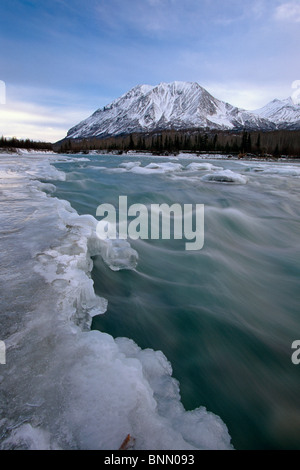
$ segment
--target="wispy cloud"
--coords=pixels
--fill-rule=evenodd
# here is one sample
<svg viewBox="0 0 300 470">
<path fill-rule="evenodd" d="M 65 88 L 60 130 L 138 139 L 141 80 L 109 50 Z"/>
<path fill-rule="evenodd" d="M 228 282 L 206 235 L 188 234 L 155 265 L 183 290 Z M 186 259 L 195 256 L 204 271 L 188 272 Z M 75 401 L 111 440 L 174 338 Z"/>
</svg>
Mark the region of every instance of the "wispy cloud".
<svg viewBox="0 0 300 470">
<path fill-rule="evenodd" d="M 84 119 L 90 114 L 90 110 L 67 107 L 62 107 L 59 109 L 55 107 L 37 105 L 31 102 L 8 101 L 6 105 L 0 105 L 0 135 L 7 137 L 29 138 L 35 140 L 49 141 L 54 142 L 63 138 L 66 134 L 68 129 L 73 125 Z"/>
<path fill-rule="evenodd" d="M 235 2 L 235 0 L 230 0 L 229 4 L 232 8 L 222 8 L 219 4 L 219 8 L 216 11 L 214 22 L 221 25 L 229 26 L 235 23 L 241 23 L 251 21 L 251 23 L 257 20 L 261 19 L 266 12 L 267 7 L 266 0 L 253 0 L 250 4 L 247 2 Z"/>
<path fill-rule="evenodd" d="M 110 0 L 110 5 L 108 6 L 106 1 L 101 0 L 96 7 L 97 14 L 101 24 L 119 34 L 126 29 L 127 33 L 134 31 L 147 37 L 151 33 L 177 32 L 180 24 L 186 16 L 189 9 L 183 7 L 182 3 L 177 0 L 147 0 L 142 2 L 139 0 L 131 0 L 130 5 L 122 0 Z"/>
<path fill-rule="evenodd" d="M 291 95 L 293 91 L 289 83 L 285 88 L 277 84 L 262 84 L 257 85 L 250 82 L 252 81 L 229 81 L 225 84 L 220 82 L 212 82 L 205 84 L 203 84 L 208 91 L 214 96 L 233 105 L 250 111 L 253 110 L 258 109 L 264 106 L 275 98 L 284 99 Z"/>
<path fill-rule="evenodd" d="M 115 96 L 111 96 L 99 95 L 95 96 L 73 91 L 62 89 L 56 89 L 48 87 L 38 87 L 21 84 L 17 85 L 9 82 L 6 87 L 6 99 L 5 104 L 0 104 L 0 135 L 7 137 L 29 138 L 54 142 L 64 137 L 69 129 L 76 124 L 90 115 L 98 108 L 111 102 Z"/>
<path fill-rule="evenodd" d="M 295 2 L 290 2 L 284 3 L 278 6 L 275 11 L 275 15 L 274 16 L 276 20 L 281 21 L 297 23 L 300 23 L 300 1 L 297 2 L 293 1 Z"/>
</svg>

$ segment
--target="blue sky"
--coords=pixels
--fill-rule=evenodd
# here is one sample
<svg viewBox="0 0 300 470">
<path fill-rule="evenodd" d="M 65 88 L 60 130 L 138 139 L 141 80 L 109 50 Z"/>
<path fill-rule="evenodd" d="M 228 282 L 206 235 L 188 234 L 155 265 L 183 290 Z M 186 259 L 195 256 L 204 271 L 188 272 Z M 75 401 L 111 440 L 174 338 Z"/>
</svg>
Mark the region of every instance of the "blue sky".
<svg viewBox="0 0 300 470">
<path fill-rule="evenodd" d="M 176 80 L 196 81 L 216 97 L 247 109 L 259 108 L 274 98 L 284 99 L 292 94 L 292 83 L 300 78 L 300 0 L 83 0 L 0 0 L 0 79 L 6 84 L 6 104 L 0 104 L 0 135 L 55 141 L 65 136 L 68 129 L 100 107 L 104 106 L 136 85 L 144 83 L 153 85 Z"/>
</svg>

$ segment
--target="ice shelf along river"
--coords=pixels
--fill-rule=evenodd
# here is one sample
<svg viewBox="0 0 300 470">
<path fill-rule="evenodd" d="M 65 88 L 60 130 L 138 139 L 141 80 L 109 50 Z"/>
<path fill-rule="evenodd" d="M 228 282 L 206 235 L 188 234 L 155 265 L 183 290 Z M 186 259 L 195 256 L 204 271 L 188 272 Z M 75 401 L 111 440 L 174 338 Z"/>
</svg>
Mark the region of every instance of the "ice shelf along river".
<svg viewBox="0 0 300 470">
<path fill-rule="evenodd" d="M 300 339 L 300 164 L 296 161 L 252 161 L 184 155 L 165 157 L 145 155 L 3 155 L 0 159 L 0 239 L 1 285 L 0 340 L 6 348 L 0 366 L 0 449 L 118 449 L 128 434 L 132 436 L 133 449 L 300 449 L 300 364 L 292 360 L 294 342 Z M 129 204 L 204 204 L 204 247 L 197 251 L 185 251 L 185 240 L 148 239 L 103 241 L 96 235 L 96 208 L 104 202 L 118 208 L 119 195 L 127 196 Z"/>
</svg>

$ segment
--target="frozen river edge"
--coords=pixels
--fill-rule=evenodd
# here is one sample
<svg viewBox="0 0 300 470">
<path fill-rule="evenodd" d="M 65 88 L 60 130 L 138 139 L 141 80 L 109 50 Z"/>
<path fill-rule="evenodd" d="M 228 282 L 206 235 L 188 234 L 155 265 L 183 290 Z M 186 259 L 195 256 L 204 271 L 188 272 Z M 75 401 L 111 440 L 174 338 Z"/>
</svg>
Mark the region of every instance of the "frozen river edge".
<svg viewBox="0 0 300 470">
<path fill-rule="evenodd" d="M 91 278 L 92 256 L 104 252 L 95 232 L 96 221 L 91 215 L 79 216 L 66 201 L 59 200 L 51 196 L 54 186 L 46 181 L 64 178 L 64 173 L 58 171 L 50 164 L 58 157 L 41 155 L 24 156 L 2 155 L 0 160 L 1 240 L 1 337 L 6 347 L 6 365 L 0 365 L 0 449 L 118 449 L 129 433 L 134 439 L 134 449 L 170 450 L 199 449 L 232 449 L 226 426 L 220 418 L 201 407 L 193 411 L 185 411 L 180 400 L 179 384 L 172 376 L 172 367 L 161 351 L 142 350 L 129 338 L 114 339 L 109 335 L 88 329 L 92 316 L 106 312 L 106 300 L 95 295 Z M 124 245 L 123 259 L 132 255 L 130 247 Z"/>
</svg>

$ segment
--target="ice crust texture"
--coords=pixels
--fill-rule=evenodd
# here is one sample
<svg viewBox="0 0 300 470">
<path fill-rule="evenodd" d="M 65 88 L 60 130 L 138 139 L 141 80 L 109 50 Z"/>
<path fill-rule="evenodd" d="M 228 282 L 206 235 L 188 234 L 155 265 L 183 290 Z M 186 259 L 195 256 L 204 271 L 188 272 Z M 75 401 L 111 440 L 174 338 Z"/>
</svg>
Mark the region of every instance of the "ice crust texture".
<svg viewBox="0 0 300 470">
<path fill-rule="evenodd" d="M 65 175 L 49 164 L 57 157 L 32 155 L 20 157 L 10 155 L 0 157 L 1 241 L 1 282 L 3 289 L 1 323 L 1 334 L 7 349 L 7 366 L 0 366 L 0 449 L 118 449 L 128 433 L 135 438 L 135 449 L 232 449 L 231 440 L 226 426 L 219 417 L 201 407 L 193 411 L 186 411 L 180 400 L 179 384 L 172 376 L 172 367 L 161 351 L 142 350 L 129 338 L 116 339 L 105 333 L 89 330 L 92 316 L 106 312 L 107 301 L 95 295 L 90 274 L 93 266 L 91 256 L 99 254 L 112 269 L 133 269 L 138 259 L 137 254 L 126 241 L 124 245 L 104 244 L 96 237 L 95 228 L 96 221 L 91 215 L 79 216 L 66 201 L 59 200 L 50 195 L 55 190 L 54 179 L 64 179 Z"/>
</svg>

